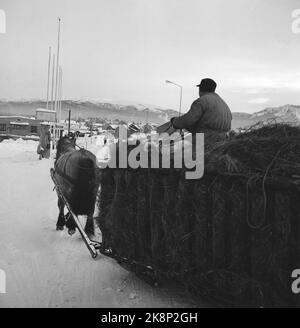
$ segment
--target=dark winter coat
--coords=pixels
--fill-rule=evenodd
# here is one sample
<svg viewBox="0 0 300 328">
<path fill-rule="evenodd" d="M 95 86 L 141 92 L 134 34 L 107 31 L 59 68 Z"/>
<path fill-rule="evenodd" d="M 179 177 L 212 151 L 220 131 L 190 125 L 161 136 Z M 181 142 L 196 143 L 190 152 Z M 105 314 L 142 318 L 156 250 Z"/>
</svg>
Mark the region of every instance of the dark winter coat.
<svg viewBox="0 0 300 328">
<path fill-rule="evenodd" d="M 193 102 L 189 111 L 181 117 L 175 118 L 171 121 L 175 129 L 185 129 L 193 133 L 203 133 L 208 131 L 223 132 L 228 132 L 231 128 L 232 115 L 230 110 L 228 106 L 222 98 L 218 94 L 214 93 L 207 93 L 202 96 Z"/>
</svg>

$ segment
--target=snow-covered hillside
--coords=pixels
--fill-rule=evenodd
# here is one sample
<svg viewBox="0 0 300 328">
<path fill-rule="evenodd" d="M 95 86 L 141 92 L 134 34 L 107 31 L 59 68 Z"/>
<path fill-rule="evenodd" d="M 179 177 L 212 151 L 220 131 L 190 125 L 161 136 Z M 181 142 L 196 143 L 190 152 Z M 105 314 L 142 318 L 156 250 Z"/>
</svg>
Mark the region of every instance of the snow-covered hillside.
<svg viewBox="0 0 300 328">
<path fill-rule="evenodd" d="M 255 113 L 251 115 L 250 119 L 255 120 L 259 118 L 259 119 L 266 120 L 276 118 L 286 122 L 295 122 L 299 121 L 300 123 L 300 106 L 288 105 L 284 105 L 284 106 L 272 108 L 267 108 L 261 111 Z"/>
<path fill-rule="evenodd" d="M 65 119 L 68 115 L 68 111 L 71 110 L 71 115 L 73 119 L 80 117 L 86 119 L 91 117 L 96 118 L 101 118 L 111 120 L 123 120 L 129 122 L 143 123 L 147 122 L 160 123 L 164 123 L 172 117 L 178 115 L 178 112 L 153 105 L 149 105 L 127 101 L 98 100 L 86 99 L 82 99 L 80 100 L 62 100 L 62 117 Z M 46 104 L 43 100 L 12 101 L 0 100 L 0 115 L 25 115 L 30 116 L 35 115 L 36 108 L 46 108 Z"/>
<path fill-rule="evenodd" d="M 270 122 L 275 121 L 279 123 L 287 123 L 300 124 L 300 106 L 290 105 L 286 105 L 278 107 L 268 108 L 252 114 L 236 112 L 233 113 L 233 120 L 232 125 L 234 129 L 252 125 L 260 121 L 266 122 Z"/>
</svg>

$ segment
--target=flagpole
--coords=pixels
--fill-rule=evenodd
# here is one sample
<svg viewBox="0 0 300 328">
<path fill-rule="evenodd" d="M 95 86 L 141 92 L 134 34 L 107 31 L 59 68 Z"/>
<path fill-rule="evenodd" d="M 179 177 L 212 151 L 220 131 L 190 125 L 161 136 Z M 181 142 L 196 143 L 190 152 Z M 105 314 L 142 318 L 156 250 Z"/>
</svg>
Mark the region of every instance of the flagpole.
<svg viewBox="0 0 300 328">
<path fill-rule="evenodd" d="M 49 51 L 48 66 L 48 70 L 47 85 L 47 100 L 46 107 L 48 110 L 49 106 L 49 91 L 50 75 L 51 59 L 51 47 L 49 47 Z"/>
<path fill-rule="evenodd" d="M 51 96 L 51 110 L 55 111 L 54 104 L 54 80 L 55 64 L 55 54 L 53 54 L 52 61 L 52 81 Z"/>
<path fill-rule="evenodd" d="M 57 48 L 56 66 L 56 75 L 55 92 L 55 110 L 57 113 L 57 109 L 58 91 L 58 86 L 59 64 L 60 46 L 60 26 L 61 20 L 59 16 L 58 21 L 58 31 Z"/>
<path fill-rule="evenodd" d="M 62 116 L 61 118 L 62 114 L 62 84 L 63 72 L 61 66 L 60 68 L 59 85 L 59 118 L 61 122 Z"/>
</svg>

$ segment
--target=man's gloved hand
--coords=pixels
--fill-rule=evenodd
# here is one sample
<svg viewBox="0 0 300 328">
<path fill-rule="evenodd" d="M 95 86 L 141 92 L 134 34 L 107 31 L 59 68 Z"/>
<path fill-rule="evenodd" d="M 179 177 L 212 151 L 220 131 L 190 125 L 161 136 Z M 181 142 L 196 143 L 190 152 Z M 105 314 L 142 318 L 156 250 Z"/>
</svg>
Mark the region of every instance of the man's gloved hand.
<svg viewBox="0 0 300 328">
<path fill-rule="evenodd" d="M 178 129 L 177 128 L 174 124 L 174 122 L 176 118 L 177 117 L 173 117 L 173 119 L 172 117 L 170 121 L 174 129 Z"/>
</svg>

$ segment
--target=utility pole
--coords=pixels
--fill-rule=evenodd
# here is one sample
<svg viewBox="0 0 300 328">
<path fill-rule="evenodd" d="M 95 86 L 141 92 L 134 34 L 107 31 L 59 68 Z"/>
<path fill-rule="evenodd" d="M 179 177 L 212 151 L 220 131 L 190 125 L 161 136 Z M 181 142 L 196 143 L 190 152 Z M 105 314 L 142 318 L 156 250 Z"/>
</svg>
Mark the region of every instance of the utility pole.
<svg viewBox="0 0 300 328">
<path fill-rule="evenodd" d="M 176 83 L 169 80 L 164 81 L 169 84 L 172 84 L 180 88 L 180 96 L 179 111 L 179 116 L 181 116 L 182 100 L 182 95 L 183 87 L 180 85 Z"/>
</svg>

